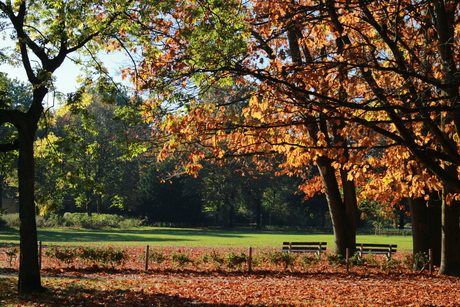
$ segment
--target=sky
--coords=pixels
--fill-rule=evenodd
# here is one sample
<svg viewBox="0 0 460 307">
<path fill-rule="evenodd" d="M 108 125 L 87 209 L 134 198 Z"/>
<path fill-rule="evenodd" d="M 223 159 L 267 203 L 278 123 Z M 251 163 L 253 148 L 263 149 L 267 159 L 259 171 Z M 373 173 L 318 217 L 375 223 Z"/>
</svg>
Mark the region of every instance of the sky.
<svg viewBox="0 0 460 307">
<path fill-rule="evenodd" d="M 73 63 L 70 59 L 66 59 L 60 67 L 56 71 L 54 74 L 56 82 L 57 91 L 65 94 L 73 92 L 77 89 L 78 85 L 77 78 L 82 72 L 80 67 Z M 104 63 L 113 79 L 117 82 L 122 82 L 120 73 L 119 72 L 122 65 L 127 62 L 127 57 L 123 53 L 105 54 L 98 55 Z M 15 67 L 5 64 L 0 64 L 0 72 L 7 73 L 10 79 L 18 79 L 27 83 L 27 79 L 25 71 L 23 67 Z M 7 42 L 3 40 L 0 40 L 0 48 L 7 47 Z M 47 96 L 48 104 L 51 98 Z"/>
<path fill-rule="evenodd" d="M 79 74 L 79 68 L 70 61 L 66 61 L 55 73 L 56 78 L 56 84 L 58 91 L 65 93 L 69 93 L 75 91 L 78 84 L 76 79 Z M 23 67 L 14 67 L 4 64 L 0 66 L 0 72 L 7 73 L 10 79 L 18 79 L 27 83 L 27 79 L 25 71 Z"/>
</svg>

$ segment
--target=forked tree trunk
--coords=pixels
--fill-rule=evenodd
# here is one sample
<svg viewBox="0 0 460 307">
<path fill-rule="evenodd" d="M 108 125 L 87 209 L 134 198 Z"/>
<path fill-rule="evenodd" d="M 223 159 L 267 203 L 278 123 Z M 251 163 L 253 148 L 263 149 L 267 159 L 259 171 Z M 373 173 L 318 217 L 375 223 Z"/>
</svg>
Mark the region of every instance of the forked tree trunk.
<svg viewBox="0 0 460 307">
<path fill-rule="evenodd" d="M 357 211 L 356 196 L 353 202 L 352 196 L 356 193 L 353 191 L 348 191 L 343 194 L 348 196 L 342 200 L 342 198 L 336 175 L 335 170 L 331 165 L 331 160 L 326 157 L 322 156 L 317 159 L 317 163 L 319 170 L 326 192 L 326 196 L 330 212 L 334 235 L 334 253 L 345 256 L 347 247 L 353 254 L 356 247 L 356 221 Z M 342 187 L 345 189 L 355 188 L 353 182 Z"/>
<path fill-rule="evenodd" d="M 441 261 L 441 211 L 440 200 L 431 200 L 427 202 L 423 198 L 408 199 L 411 213 L 413 245 L 413 254 L 422 253 L 428 254 L 430 248 L 433 252 L 433 263 L 435 266 L 439 266 Z M 414 269 L 421 269 L 420 264 L 414 263 Z"/>
</svg>

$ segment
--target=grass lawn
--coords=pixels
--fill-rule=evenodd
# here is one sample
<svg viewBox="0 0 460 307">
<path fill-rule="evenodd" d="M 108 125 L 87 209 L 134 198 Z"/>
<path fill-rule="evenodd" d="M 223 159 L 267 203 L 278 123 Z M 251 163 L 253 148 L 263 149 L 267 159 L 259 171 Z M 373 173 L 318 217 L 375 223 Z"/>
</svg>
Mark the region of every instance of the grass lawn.
<svg viewBox="0 0 460 307">
<path fill-rule="evenodd" d="M 283 241 L 308 241 L 315 242 L 323 241 L 328 243 L 328 250 L 333 248 L 334 238 L 332 234 L 304 234 L 297 232 L 263 231 L 237 230 L 212 230 L 206 229 L 172 228 L 142 227 L 124 230 L 116 229 L 91 230 L 79 229 L 38 229 L 38 239 L 45 244 L 61 245 L 65 244 L 72 245 L 84 245 L 89 244 L 123 246 L 140 246 L 144 245 L 157 246 L 211 247 L 280 247 Z M 412 236 L 391 236 L 357 235 L 357 243 L 374 243 L 397 244 L 399 251 L 412 251 Z M 16 229 L 0 230 L 0 243 L 13 242 L 18 242 L 20 232 Z"/>
</svg>

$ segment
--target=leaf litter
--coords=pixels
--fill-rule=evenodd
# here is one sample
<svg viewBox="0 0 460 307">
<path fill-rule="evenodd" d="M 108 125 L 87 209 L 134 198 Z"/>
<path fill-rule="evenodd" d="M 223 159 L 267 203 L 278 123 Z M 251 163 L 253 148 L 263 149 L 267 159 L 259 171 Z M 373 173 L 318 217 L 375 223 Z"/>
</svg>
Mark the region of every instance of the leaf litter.
<svg viewBox="0 0 460 307">
<path fill-rule="evenodd" d="M 194 263 L 179 267 L 170 261 L 159 263 L 151 263 L 148 271 L 144 270 L 144 262 L 139 256 L 143 252 L 141 248 L 131 247 L 126 249 L 130 256 L 130 261 L 118 267 L 104 267 L 93 264 L 75 262 L 70 265 L 65 265 L 45 257 L 42 263 L 42 283 L 47 289 L 46 293 L 27 296 L 16 295 L 17 267 L 10 268 L 6 265 L 0 271 L 4 275 L 0 279 L 0 305 L 5 306 L 177 306 L 422 306 L 460 306 L 460 278 L 441 276 L 435 273 L 431 275 L 426 271 L 421 273 L 400 267 L 390 270 L 383 270 L 379 267 L 354 266 L 347 272 L 346 267 L 329 265 L 324 261 L 309 267 L 298 265 L 287 270 L 282 267 L 263 263 L 254 266 L 251 273 L 247 272 L 247 265 L 236 268 L 230 268 L 209 263 Z M 205 248 L 195 248 L 181 251 L 188 253 L 192 259 L 200 259 L 203 255 L 213 250 Z M 164 253 L 177 252 L 177 248 L 161 248 Z M 4 261 L 0 261 L 3 267 Z"/>
</svg>

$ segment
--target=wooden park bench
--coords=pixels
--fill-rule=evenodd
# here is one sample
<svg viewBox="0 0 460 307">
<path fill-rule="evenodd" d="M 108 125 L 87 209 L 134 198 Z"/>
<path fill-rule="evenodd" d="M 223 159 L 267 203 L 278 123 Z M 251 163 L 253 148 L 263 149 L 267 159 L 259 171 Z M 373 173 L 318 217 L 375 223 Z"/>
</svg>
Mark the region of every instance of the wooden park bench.
<svg viewBox="0 0 460 307">
<path fill-rule="evenodd" d="M 364 254 L 384 254 L 387 258 L 387 260 L 391 259 L 392 254 L 394 254 L 397 250 L 397 245 L 393 244 L 377 244 L 361 243 L 356 243 L 356 247 L 357 252 L 361 258 Z"/>
<path fill-rule="evenodd" d="M 309 252 L 316 253 L 319 255 L 324 252 L 326 251 L 327 242 L 283 242 L 282 252 L 294 252 L 298 253 L 300 252 L 304 252 L 308 253 Z"/>
</svg>

